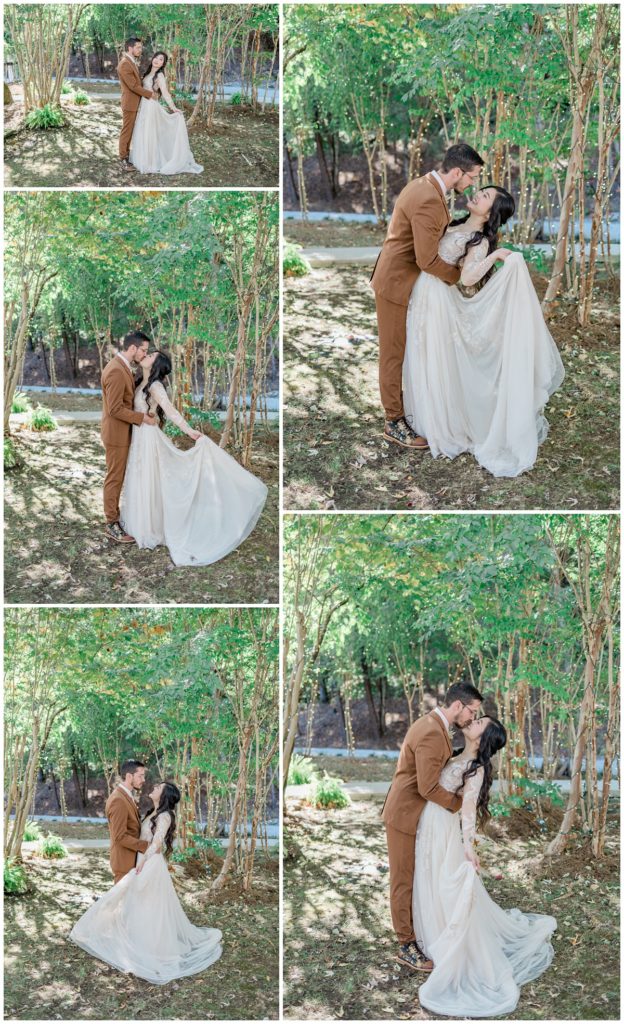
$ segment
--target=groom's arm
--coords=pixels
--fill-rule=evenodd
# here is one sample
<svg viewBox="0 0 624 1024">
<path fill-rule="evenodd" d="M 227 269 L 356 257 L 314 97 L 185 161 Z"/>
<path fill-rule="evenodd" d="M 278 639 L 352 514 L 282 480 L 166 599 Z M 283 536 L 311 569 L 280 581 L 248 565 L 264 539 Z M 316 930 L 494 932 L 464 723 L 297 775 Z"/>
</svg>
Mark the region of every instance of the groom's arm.
<svg viewBox="0 0 624 1024">
<path fill-rule="evenodd" d="M 460 810 L 462 805 L 461 798 L 445 789 L 439 782 L 442 770 L 448 759 L 447 749 L 443 748 L 438 738 L 433 735 L 424 737 L 414 749 L 414 754 L 418 787 L 419 794 L 425 799 L 435 803 L 454 813 Z"/>
<path fill-rule="evenodd" d="M 153 92 L 144 88 L 141 84 L 137 85 L 134 75 L 131 69 L 122 62 L 118 69 L 118 73 L 121 80 L 128 90 L 136 94 L 149 99 L 153 97 Z"/>
<path fill-rule="evenodd" d="M 103 384 L 103 389 L 106 395 L 109 413 L 111 417 L 131 424 L 140 425 L 144 422 L 144 414 L 133 410 L 124 405 L 125 380 L 120 373 L 112 373 Z"/>
<path fill-rule="evenodd" d="M 116 844 L 136 852 L 144 853 L 148 847 L 148 842 L 135 837 L 129 834 L 127 827 L 128 813 L 123 806 L 117 806 L 113 803 L 109 810 L 108 816 L 111 844 Z"/>
<path fill-rule="evenodd" d="M 413 236 L 414 250 L 417 264 L 420 270 L 433 275 L 450 285 L 456 284 L 460 279 L 461 272 L 459 268 L 442 260 L 438 253 L 439 243 L 443 233 L 440 227 L 440 221 L 434 208 L 428 203 L 420 203 L 410 219 Z M 436 201 L 436 208 L 440 204 Z"/>
</svg>

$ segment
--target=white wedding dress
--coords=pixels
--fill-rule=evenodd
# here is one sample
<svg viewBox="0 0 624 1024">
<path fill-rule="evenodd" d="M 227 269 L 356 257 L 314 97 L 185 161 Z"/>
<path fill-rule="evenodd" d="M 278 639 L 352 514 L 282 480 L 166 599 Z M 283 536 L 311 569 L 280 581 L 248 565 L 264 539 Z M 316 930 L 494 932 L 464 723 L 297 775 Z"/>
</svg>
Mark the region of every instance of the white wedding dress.
<svg viewBox="0 0 624 1024">
<path fill-rule="evenodd" d="M 432 456 L 453 458 L 463 452 L 472 452 L 480 465 L 496 477 L 514 477 L 534 466 L 539 446 L 547 436 L 548 424 L 542 412 L 546 403 L 565 378 L 560 355 L 545 322 L 524 258 L 521 253 L 513 253 L 477 293 L 468 298 L 458 289 L 423 271 L 413 286 L 407 313 L 407 331 L 403 378 L 405 416 L 416 431 L 427 438 Z M 495 262 L 494 254 L 487 256 L 487 240 L 469 249 L 462 270 L 462 283 L 467 286 L 477 283 Z M 448 229 L 439 244 L 439 256 L 449 264 L 458 265 L 470 234 L 460 225 Z"/>
<path fill-rule="evenodd" d="M 195 927 L 187 918 L 176 893 L 161 849 L 171 821 L 169 813 L 159 814 L 153 838 L 151 830 L 151 817 L 143 820 L 140 838 L 150 843 L 146 853 L 137 855 L 137 866 L 145 862 L 140 874 L 133 869 L 92 905 L 73 927 L 69 938 L 89 954 L 123 972 L 132 974 L 154 984 L 162 984 L 203 971 L 220 958 L 222 933 L 216 929 Z"/>
<path fill-rule="evenodd" d="M 254 529 L 266 500 L 267 488 L 264 483 L 238 464 L 234 458 L 205 436 L 200 437 L 192 448 L 185 451 L 178 449 L 159 427 L 145 425 L 133 426 L 121 504 L 121 522 L 140 548 L 152 548 L 165 544 L 175 565 L 206 565 L 220 560 L 240 545 Z M 142 383 L 137 388 L 134 401 L 134 411 L 155 413 L 158 404 L 166 416 L 188 435 L 192 429 L 170 401 L 162 382 L 153 382 L 147 402 Z"/>
<path fill-rule="evenodd" d="M 148 174 L 153 173 L 168 175 L 182 173 L 200 174 L 204 167 L 196 163 L 190 148 L 187 128 L 183 114 L 178 111 L 170 113 L 163 108 L 158 100 L 141 98 L 131 140 L 129 158 L 131 163 L 139 172 Z M 144 88 L 159 91 L 171 111 L 175 106 L 167 87 L 164 73 L 160 71 L 154 75 L 147 75 L 143 80 Z"/>
<path fill-rule="evenodd" d="M 517 1005 L 520 993 L 519 986 L 533 980 L 548 968 L 555 954 L 549 940 L 556 927 L 556 919 L 548 915 L 526 914 L 517 909 L 504 910 L 491 899 L 473 866 L 464 857 L 464 847 L 474 843 L 477 800 L 483 776 L 483 768 L 467 780 L 462 797 L 462 810 L 454 814 L 429 800 L 420 817 L 416 836 L 413 899 L 414 931 L 419 948 L 434 962 L 434 969 L 419 990 L 420 1003 L 431 1012 L 457 1018 L 483 1018 L 511 1013 Z M 457 791 L 469 759 L 461 754 L 446 765 L 440 776 L 440 784 L 451 793 Z"/>
</svg>

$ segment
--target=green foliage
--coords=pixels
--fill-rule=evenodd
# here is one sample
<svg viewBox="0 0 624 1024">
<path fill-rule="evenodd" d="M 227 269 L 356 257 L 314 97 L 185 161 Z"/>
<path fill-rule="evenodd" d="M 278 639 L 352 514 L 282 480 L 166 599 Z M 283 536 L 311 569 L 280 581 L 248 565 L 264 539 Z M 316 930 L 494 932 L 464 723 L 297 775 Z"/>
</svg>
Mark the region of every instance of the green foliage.
<svg viewBox="0 0 624 1024">
<path fill-rule="evenodd" d="M 64 123 L 63 115 L 59 109 L 53 107 L 48 103 L 44 107 L 29 111 L 25 118 L 25 126 L 30 129 L 43 130 L 55 129 L 63 127 Z"/>
<path fill-rule="evenodd" d="M 231 98 L 231 104 L 237 106 L 243 105 L 243 96 L 241 92 L 236 92 L 238 93 L 233 94 Z"/>
<path fill-rule="evenodd" d="M 312 802 L 317 808 L 328 809 L 340 809 L 349 805 L 351 801 L 348 795 L 344 789 L 342 780 L 324 773 L 323 777 L 318 779 L 314 786 L 312 798 Z"/>
<path fill-rule="evenodd" d="M 72 102 L 76 105 L 88 105 L 91 101 L 87 93 L 83 90 L 77 89 L 73 94 L 71 98 Z"/>
<path fill-rule="evenodd" d="M 36 841 L 42 838 L 42 832 L 39 824 L 35 821 L 28 820 L 24 830 L 23 838 L 25 842 L 32 841 Z"/>
<path fill-rule="evenodd" d="M 288 776 L 288 785 L 301 785 L 311 783 L 317 774 L 313 762 L 308 758 L 297 754 L 293 754 L 290 762 Z"/>
<path fill-rule="evenodd" d="M 3 446 L 3 463 L 5 471 L 17 468 L 21 464 L 16 452 L 13 440 L 9 437 L 5 436 Z"/>
<path fill-rule="evenodd" d="M 58 424 L 51 410 L 47 407 L 38 404 L 32 411 L 28 419 L 28 425 L 31 430 L 40 432 L 53 431 L 57 429 Z"/>
<path fill-rule="evenodd" d="M 4 861 L 4 893 L 8 895 L 21 895 L 27 892 L 28 888 L 28 882 L 26 873 L 24 867 L 12 858 L 10 858 Z"/>
<path fill-rule="evenodd" d="M 68 850 L 61 838 L 49 832 L 45 837 L 40 840 L 38 848 L 39 855 L 47 859 L 63 859 L 68 856 Z"/>
<path fill-rule="evenodd" d="M 301 254 L 301 246 L 288 242 L 284 244 L 283 267 L 283 272 L 286 277 L 301 277 L 311 273 L 311 266 L 307 260 Z"/>
<path fill-rule="evenodd" d="M 61 95 L 69 95 L 73 93 L 74 89 L 73 85 L 69 79 L 65 79 L 61 87 Z"/>
<path fill-rule="evenodd" d="M 16 391 L 13 396 L 11 408 L 11 413 L 24 413 L 29 411 L 32 407 L 28 395 L 22 392 Z"/>
</svg>

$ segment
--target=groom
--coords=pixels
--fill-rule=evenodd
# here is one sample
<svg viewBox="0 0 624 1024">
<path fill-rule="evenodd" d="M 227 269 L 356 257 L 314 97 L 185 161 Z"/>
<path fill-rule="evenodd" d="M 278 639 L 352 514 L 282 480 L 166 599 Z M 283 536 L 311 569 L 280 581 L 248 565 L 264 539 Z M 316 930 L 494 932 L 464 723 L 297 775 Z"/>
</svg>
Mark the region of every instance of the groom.
<svg viewBox="0 0 624 1024">
<path fill-rule="evenodd" d="M 467 144 L 461 143 L 448 148 L 439 171 L 433 171 L 412 181 L 401 191 L 394 208 L 386 238 L 370 279 L 375 294 L 379 342 L 379 378 L 381 398 L 385 411 L 384 439 L 404 447 L 422 451 L 428 448 L 426 439 L 417 434 L 405 418 L 402 391 L 402 375 L 405 350 L 407 309 L 413 285 L 422 271 L 434 275 L 451 286 L 459 281 L 460 269 L 445 262 L 438 256 L 438 245 L 450 222 L 446 196 L 451 190 L 460 196 L 468 188 L 476 185 L 484 162 L 477 152 Z"/>
<path fill-rule="evenodd" d="M 105 811 L 109 826 L 110 838 L 110 863 L 115 885 L 135 867 L 137 853 L 146 851 L 148 843 L 140 838 L 140 820 L 138 808 L 133 791 L 141 789 L 144 785 L 146 769 L 144 764 L 137 760 L 128 760 L 122 764 L 120 773 L 122 781 L 107 800 Z"/>
<path fill-rule="evenodd" d="M 461 809 L 461 798 L 443 788 L 439 782 L 441 772 L 452 756 L 450 726 L 464 727 L 478 716 L 483 697 L 473 685 L 462 682 L 451 686 L 446 693 L 444 704 L 416 721 L 407 731 L 399 756 L 397 767 L 381 813 L 386 829 L 390 874 L 390 904 L 393 927 L 399 942 L 398 961 L 411 969 L 429 972 L 434 968 L 417 944 L 413 926 L 412 905 L 415 862 L 415 840 L 419 819 L 426 802 L 430 800 L 454 813 Z"/>
<path fill-rule="evenodd" d="M 154 93 L 150 90 L 143 88 L 139 68 L 139 64 L 142 51 L 142 41 L 136 37 L 130 37 L 125 44 L 125 51 L 117 67 L 117 71 L 121 87 L 122 126 L 119 142 L 119 156 L 123 171 L 130 171 L 135 170 L 129 160 L 130 143 L 141 98 L 154 98 Z"/>
<path fill-rule="evenodd" d="M 122 343 L 122 351 L 117 353 L 104 369 L 101 380 L 103 407 L 101 423 L 101 436 L 105 449 L 107 470 L 104 482 L 103 498 L 107 537 L 119 543 L 134 543 L 134 538 L 125 533 L 120 523 L 120 499 L 130 447 L 132 425 L 155 426 L 155 417 L 134 410 L 134 399 L 135 385 L 132 368 L 132 363 L 139 364 L 148 353 L 150 338 L 138 330 L 126 335 Z"/>
</svg>

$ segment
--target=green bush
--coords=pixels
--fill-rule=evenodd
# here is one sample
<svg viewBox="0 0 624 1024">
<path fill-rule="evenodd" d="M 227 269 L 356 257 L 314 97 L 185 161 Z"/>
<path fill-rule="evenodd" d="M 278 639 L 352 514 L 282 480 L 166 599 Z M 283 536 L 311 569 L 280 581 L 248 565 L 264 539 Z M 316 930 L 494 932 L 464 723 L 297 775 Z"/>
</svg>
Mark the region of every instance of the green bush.
<svg viewBox="0 0 624 1024">
<path fill-rule="evenodd" d="M 300 254 L 301 247 L 292 243 L 286 242 L 284 247 L 283 268 L 284 276 L 289 277 L 298 277 L 305 276 L 311 272 L 311 266 L 307 260 Z"/>
<path fill-rule="evenodd" d="M 348 795 L 343 788 L 343 783 L 341 779 L 329 776 L 326 772 L 323 777 L 317 780 L 314 788 L 312 801 L 315 807 L 326 809 L 338 809 L 343 808 L 349 805 L 351 801 Z"/>
<path fill-rule="evenodd" d="M 13 441 L 10 437 L 4 437 L 3 459 L 4 469 L 7 470 L 15 469 L 21 464 L 16 452 Z"/>
<path fill-rule="evenodd" d="M 239 106 L 243 104 L 243 97 L 242 93 L 238 92 L 231 97 L 231 104 Z"/>
<path fill-rule="evenodd" d="M 60 110 L 51 106 L 50 104 L 46 104 L 43 108 L 33 109 L 25 116 L 25 124 L 27 128 L 32 129 L 45 130 L 59 128 L 64 125 L 64 120 Z"/>
<path fill-rule="evenodd" d="M 37 431 L 52 431 L 58 428 L 58 424 L 50 409 L 39 404 L 31 413 L 28 422 L 30 429 Z"/>
<path fill-rule="evenodd" d="M 73 85 L 69 80 L 65 79 L 63 82 L 61 89 L 61 95 L 67 95 L 73 93 Z"/>
<path fill-rule="evenodd" d="M 45 837 L 40 840 L 38 851 L 39 855 L 48 859 L 62 859 L 68 856 L 68 851 L 61 838 L 50 833 L 48 833 Z"/>
<path fill-rule="evenodd" d="M 76 105 L 87 105 L 91 103 L 90 99 L 88 95 L 84 90 L 77 89 L 71 98 L 72 102 Z"/>
<path fill-rule="evenodd" d="M 25 393 L 19 392 L 15 392 L 13 397 L 11 409 L 11 413 L 23 413 L 27 412 L 32 408 L 29 397 Z"/>
<path fill-rule="evenodd" d="M 24 842 L 36 841 L 42 838 L 42 832 L 40 827 L 36 821 L 27 821 L 24 829 L 23 838 Z"/>
<path fill-rule="evenodd" d="M 13 858 L 8 858 L 4 864 L 4 890 L 5 894 L 14 895 L 20 895 L 25 893 L 28 888 L 28 883 L 26 873 L 22 865 L 17 863 Z"/>
<path fill-rule="evenodd" d="M 300 755 L 294 754 L 291 759 L 289 769 L 287 783 L 289 785 L 301 785 L 310 783 L 318 776 L 313 763 L 310 759 Z"/>
</svg>

